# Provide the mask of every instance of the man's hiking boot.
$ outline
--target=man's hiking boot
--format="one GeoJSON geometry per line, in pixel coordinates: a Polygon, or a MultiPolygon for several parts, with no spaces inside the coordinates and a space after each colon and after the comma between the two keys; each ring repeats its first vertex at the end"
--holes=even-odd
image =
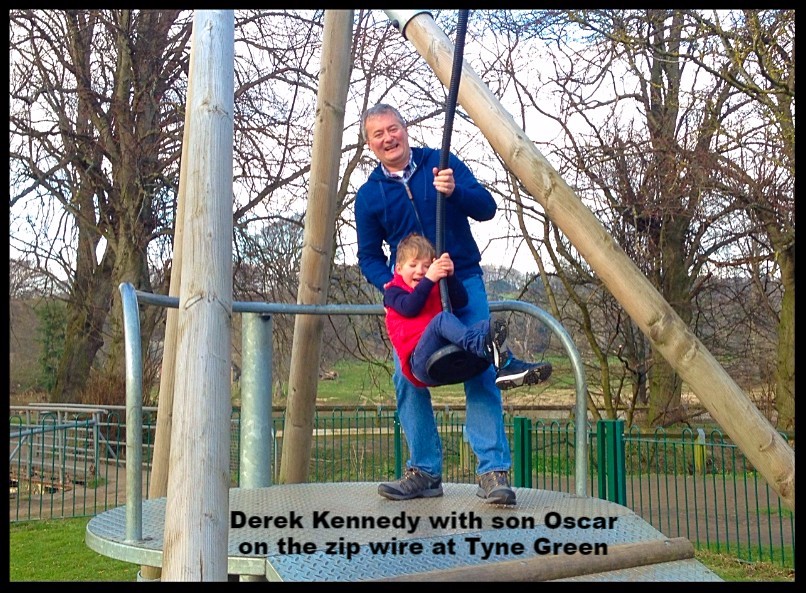
{"type": "Polygon", "coordinates": [[[527,363],[516,358],[508,353],[507,359],[504,365],[497,370],[496,385],[502,390],[506,390],[526,385],[533,385],[546,381],[550,376],[552,372],[552,368],[551,364],[547,362],[535,363],[527,363]]]}
{"type": "Polygon", "coordinates": [[[507,326],[502,320],[491,320],[488,334],[485,346],[486,357],[489,362],[497,369],[505,363],[507,351],[503,349],[503,345],[507,337],[507,326]]]}
{"type": "Polygon", "coordinates": [[[479,476],[477,495],[491,504],[514,505],[516,501],[516,497],[515,493],[510,487],[508,481],[508,476],[506,471],[490,471],[479,476]]]}
{"type": "Polygon", "coordinates": [[[434,476],[415,468],[407,468],[401,480],[393,482],[381,483],[378,488],[378,493],[383,497],[394,500],[405,500],[423,497],[439,497],[443,495],[442,483],[441,476],[434,476]]]}

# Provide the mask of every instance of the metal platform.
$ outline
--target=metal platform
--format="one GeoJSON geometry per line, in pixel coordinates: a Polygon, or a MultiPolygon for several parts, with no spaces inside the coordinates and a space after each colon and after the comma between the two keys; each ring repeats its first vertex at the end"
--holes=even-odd
{"type": "MultiPolygon", "coordinates": [[[[538,555],[535,543],[587,545],[591,548],[668,539],[625,506],[599,499],[537,489],[515,488],[518,504],[513,507],[489,505],[476,496],[476,485],[444,483],[444,497],[397,502],[379,497],[376,482],[279,485],[256,489],[230,489],[228,573],[266,578],[271,581],[353,581],[383,579],[407,574],[534,557],[538,555]],[[573,527],[554,526],[560,519],[575,519],[573,527]],[[578,521],[582,517],[602,519],[588,527],[578,521]],[[259,526],[235,526],[249,517],[259,526]],[[377,545],[397,546],[397,554],[390,549],[384,554],[377,545]]],[[[166,498],[143,501],[142,541],[125,541],[126,514],[124,505],[91,518],[86,531],[86,545],[100,554],[136,564],[161,566],[166,498]]],[[[571,581],[720,581],[719,577],[693,558],[559,579],[571,581]]]]}

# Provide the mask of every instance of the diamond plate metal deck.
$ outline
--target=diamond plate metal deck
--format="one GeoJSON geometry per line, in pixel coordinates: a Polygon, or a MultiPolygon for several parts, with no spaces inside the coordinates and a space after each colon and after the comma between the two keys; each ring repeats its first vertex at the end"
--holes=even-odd
{"type": "MultiPolygon", "coordinates": [[[[534,542],[541,538],[558,543],[618,545],[667,538],[627,507],[599,499],[537,489],[515,488],[518,504],[513,507],[489,505],[476,496],[476,485],[444,483],[444,497],[396,502],[379,497],[375,482],[276,485],[265,489],[230,489],[230,513],[239,512],[264,522],[263,517],[285,518],[268,520],[269,526],[234,528],[230,519],[228,569],[230,574],[261,576],[277,581],[354,581],[385,578],[417,572],[446,569],[535,556],[534,542]],[[555,513],[564,518],[604,517],[605,528],[549,527],[555,513]],[[383,554],[372,546],[384,542],[408,546],[401,552],[383,554]],[[298,554],[288,548],[292,542],[300,546],[298,554]],[[485,558],[484,549],[498,551],[485,558]],[[421,551],[411,549],[419,543],[421,551]],[[449,524],[436,525],[441,519],[449,524]]],[[[98,553],[131,563],[161,566],[165,498],[143,501],[143,541],[125,541],[125,506],[95,516],[87,525],[86,544],[98,553]]],[[[719,581],[718,576],[694,559],[562,579],[572,581],[719,581]]]]}

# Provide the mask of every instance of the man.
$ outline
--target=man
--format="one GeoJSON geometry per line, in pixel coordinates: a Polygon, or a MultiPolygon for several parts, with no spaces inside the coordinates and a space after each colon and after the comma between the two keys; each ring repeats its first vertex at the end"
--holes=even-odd
{"type": "MultiPolygon", "coordinates": [[[[490,313],[480,265],[480,252],[471,232],[468,217],[478,221],[491,220],[497,210],[493,197],[476,179],[467,166],[454,155],[450,155],[448,168],[439,171],[440,151],[426,147],[410,148],[406,122],[395,107],[379,103],[362,114],[361,127],[366,143],[380,162],[357,192],[355,205],[359,265],[366,279],[383,293],[385,284],[392,279],[397,245],[410,233],[420,233],[435,243],[437,191],[445,196],[444,228],[445,248],[453,260],[454,272],[468,293],[468,305],[453,312],[467,326],[489,317],[490,313]],[[390,247],[390,258],[384,253],[384,242],[390,247]]],[[[395,372],[393,378],[396,392],[398,414],[411,454],[402,480],[379,484],[379,495],[395,500],[442,496],[442,450],[428,389],[416,387],[403,375],[399,358],[394,354],[395,372]]],[[[477,457],[478,495],[490,503],[513,505],[516,497],[508,482],[511,454],[504,428],[501,394],[495,383],[496,373],[492,366],[465,383],[466,405],[466,430],[469,442],[477,457]]]]}

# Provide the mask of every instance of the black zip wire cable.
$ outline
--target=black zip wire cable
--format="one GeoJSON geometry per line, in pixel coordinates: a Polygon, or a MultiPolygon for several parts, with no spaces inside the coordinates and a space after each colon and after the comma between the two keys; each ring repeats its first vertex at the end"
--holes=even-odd
{"type": "MultiPolygon", "coordinates": [[[[450,152],[450,145],[462,67],[464,46],[469,10],[461,10],[458,17],[454,57],[450,83],[446,106],[446,117],[439,166],[439,171],[448,168],[450,152]]],[[[436,205],[436,252],[438,257],[444,252],[444,231],[445,195],[438,191],[436,205]]],[[[446,279],[442,278],[439,282],[440,295],[443,312],[452,312],[446,279]]]]}

